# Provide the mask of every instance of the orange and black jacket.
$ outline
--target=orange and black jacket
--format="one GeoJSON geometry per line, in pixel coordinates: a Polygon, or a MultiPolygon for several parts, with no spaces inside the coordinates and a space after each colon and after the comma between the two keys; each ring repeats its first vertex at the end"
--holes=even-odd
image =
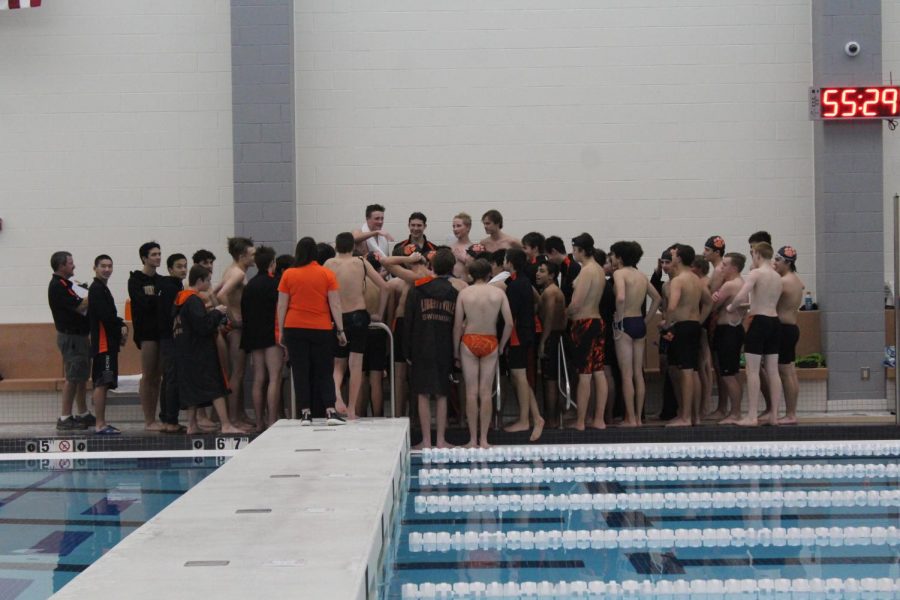
{"type": "Polygon", "coordinates": [[[91,351],[93,355],[109,352],[116,353],[120,350],[123,321],[118,315],[115,303],[111,293],[106,283],[96,277],[88,290],[88,316],[90,324],[91,351]]]}
{"type": "Polygon", "coordinates": [[[397,256],[402,256],[409,253],[405,250],[407,246],[415,246],[416,250],[415,251],[425,255],[429,252],[437,250],[437,246],[431,242],[427,240],[427,237],[423,236],[423,243],[420,245],[414,243],[408,238],[394,245],[392,255],[397,256]]]}

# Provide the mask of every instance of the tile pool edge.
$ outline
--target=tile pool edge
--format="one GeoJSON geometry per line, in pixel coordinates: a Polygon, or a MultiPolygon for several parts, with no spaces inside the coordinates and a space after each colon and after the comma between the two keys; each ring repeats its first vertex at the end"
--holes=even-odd
{"type": "Polygon", "coordinates": [[[283,597],[290,591],[304,590],[304,597],[358,600],[375,597],[380,573],[378,566],[386,539],[408,458],[408,419],[356,422],[340,428],[300,427],[298,422],[279,422],[206,479],[111,550],[52,598],[62,600],[89,597],[98,600],[121,598],[121,585],[127,585],[130,599],[213,596],[221,600],[244,599],[248,596],[283,597]]]}

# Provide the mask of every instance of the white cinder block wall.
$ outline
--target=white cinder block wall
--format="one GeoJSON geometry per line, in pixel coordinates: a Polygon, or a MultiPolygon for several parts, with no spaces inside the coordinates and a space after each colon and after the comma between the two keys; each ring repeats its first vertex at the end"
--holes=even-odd
{"type": "Polygon", "coordinates": [[[807,117],[807,90],[811,80],[811,11],[809,0],[720,1],[620,0],[307,0],[295,3],[295,69],[299,232],[327,239],[362,222],[364,205],[378,201],[388,207],[386,230],[404,236],[407,215],[415,209],[427,212],[431,238],[446,240],[452,215],[463,209],[477,218],[489,207],[504,213],[507,231],[518,236],[534,229],[568,238],[586,229],[605,247],[620,238],[637,239],[645,246],[644,270],[649,270],[664,247],[677,239],[699,248],[709,234],[723,234],[731,248],[746,252],[746,236],[763,227],[773,233],[776,244],[792,243],[800,250],[800,273],[814,289],[813,127],[807,117]]]}
{"type": "Polygon", "coordinates": [[[0,11],[0,217],[4,225],[0,237],[0,322],[49,322],[51,318],[45,294],[50,277],[49,258],[53,251],[64,248],[74,253],[77,279],[90,281],[93,257],[103,251],[116,261],[111,290],[123,309],[128,271],[139,266],[137,246],[152,238],[162,243],[164,256],[177,250],[189,255],[200,247],[208,247],[226,262],[225,239],[233,230],[229,0],[182,0],[178,2],[147,2],[142,0],[47,2],[39,9],[0,11]]]}

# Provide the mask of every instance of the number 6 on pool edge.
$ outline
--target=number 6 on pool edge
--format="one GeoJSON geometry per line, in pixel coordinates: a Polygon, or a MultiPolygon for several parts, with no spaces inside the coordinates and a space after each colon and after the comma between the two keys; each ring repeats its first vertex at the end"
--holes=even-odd
{"type": "Polygon", "coordinates": [[[218,450],[222,450],[226,448],[226,438],[224,438],[218,437],[220,438],[216,438],[216,447],[218,450]]]}

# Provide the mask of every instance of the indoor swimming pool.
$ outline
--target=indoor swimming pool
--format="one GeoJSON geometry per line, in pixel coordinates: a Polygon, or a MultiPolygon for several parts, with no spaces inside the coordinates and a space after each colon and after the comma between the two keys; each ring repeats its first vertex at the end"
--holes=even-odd
{"type": "Polygon", "coordinates": [[[0,600],[44,600],[60,589],[120,541],[215,470],[226,457],[199,457],[169,458],[109,458],[105,459],[39,458],[34,460],[0,461],[0,600]]]}
{"type": "Polygon", "coordinates": [[[900,442],[783,442],[740,444],[672,444],[499,447],[424,451],[412,456],[409,487],[393,544],[385,559],[385,599],[482,598],[560,599],[575,598],[896,598],[900,589],[900,442]]]}

